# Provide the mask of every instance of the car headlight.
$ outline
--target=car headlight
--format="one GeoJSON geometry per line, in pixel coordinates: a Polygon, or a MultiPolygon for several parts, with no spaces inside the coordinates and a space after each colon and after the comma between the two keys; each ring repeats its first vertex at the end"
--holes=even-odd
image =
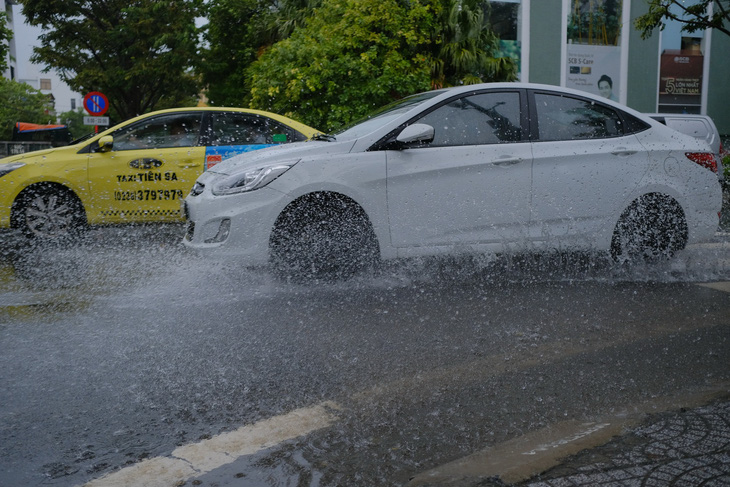
{"type": "Polygon", "coordinates": [[[14,162],[16,163],[12,163],[4,164],[0,165],[0,177],[4,176],[9,173],[24,166],[26,164],[19,162],[14,162]]]}
{"type": "Polygon", "coordinates": [[[264,187],[280,176],[296,164],[299,160],[280,163],[276,163],[232,174],[223,178],[215,183],[212,188],[213,195],[226,195],[252,191],[264,187]]]}

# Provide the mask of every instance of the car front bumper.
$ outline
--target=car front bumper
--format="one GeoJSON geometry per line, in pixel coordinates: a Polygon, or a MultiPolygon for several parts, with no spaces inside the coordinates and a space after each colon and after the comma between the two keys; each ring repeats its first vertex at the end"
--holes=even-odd
{"type": "Polygon", "coordinates": [[[184,210],[187,221],[187,229],[183,241],[186,246],[204,255],[234,258],[237,265],[266,265],[269,257],[269,238],[277,216],[290,201],[286,194],[267,188],[262,188],[253,192],[224,196],[215,196],[208,190],[196,196],[188,196],[184,201],[184,210]]]}

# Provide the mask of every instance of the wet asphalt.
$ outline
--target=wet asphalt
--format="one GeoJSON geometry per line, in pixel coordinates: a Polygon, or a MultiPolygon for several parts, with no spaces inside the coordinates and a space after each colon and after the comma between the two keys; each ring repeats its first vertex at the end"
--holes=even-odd
{"type": "Polygon", "coordinates": [[[722,287],[730,278],[730,235],[720,232],[712,243],[688,251],[669,264],[636,269],[615,268],[592,256],[564,255],[480,261],[462,260],[417,261],[386,266],[377,274],[342,283],[282,283],[260,270],[241,269],[230,262],[205,262],[179,248],[180,226],[106,229],[91,232],[79,247],[31,249],[12,237],[0,260],[0,485],[79,485],[154,458],[170,458],[175,449],[325,401],[337,403],[334,424],[178,481],[176,485],[405,485],[443,465],[572,420],[595,422],[633,411],[636,406],[661,397],[675,397],[662,408],[643,412],[605,442],[554,460],[556,464],[514,483],[495,475],[450,479],[459,485],[662,485],[670,471],[677,486],[702,478],[706,485],[728,485],[728,399],[722,396],[730,379],[730,294],[722,287]],[[715,392],[705,403],[690,399],[709,389],[715,392]]]}

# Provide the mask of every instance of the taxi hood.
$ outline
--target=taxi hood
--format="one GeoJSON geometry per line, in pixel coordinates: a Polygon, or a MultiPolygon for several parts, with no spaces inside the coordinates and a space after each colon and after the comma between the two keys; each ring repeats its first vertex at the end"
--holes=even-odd
{"type": "Polygon", "coordinates": [[[28,152],[7,157],[0,159],[0,164],[18,162],[33,162],[28,159],[42,157],[46,157],[56,152],[66,150],[69,146],[63,146],[59,147],[28,152]]]}

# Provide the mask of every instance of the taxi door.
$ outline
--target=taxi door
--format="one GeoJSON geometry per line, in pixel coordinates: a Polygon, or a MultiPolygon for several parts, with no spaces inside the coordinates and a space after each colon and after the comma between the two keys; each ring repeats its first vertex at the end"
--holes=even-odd
{"type": "Polygon", "coordinates": [[[91,204],[87,212],[90,221],[96,223],[175,221],[182,219],[181,202],[203,170],[205,155],[205,147],[199,145],[202,112],[181,112],[157,115],[122,128],[114,132],[111,150],[92,152],[88,160],[88,174],[91,204]]]}

